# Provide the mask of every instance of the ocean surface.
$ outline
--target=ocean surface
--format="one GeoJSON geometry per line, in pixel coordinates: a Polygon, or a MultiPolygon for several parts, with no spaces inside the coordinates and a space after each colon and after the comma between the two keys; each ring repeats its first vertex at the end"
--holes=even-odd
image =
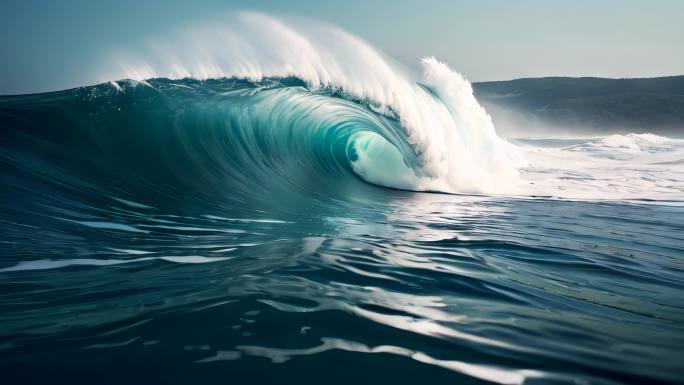
{"type": "Polygon", "coordinates": [[[423,59],[421,77],[407,76],[364,43],[337,30],[322,29],[310,35],[261,15],[242,16],[240,31],[214,30],[198,45],[180,44],[176,55],[158,54],[128,68],[129,79],[44,94],[0,96],[0,384],[13,384],[651,384],[684,384],[684,141],[645,133],[586,138],[500,138],[464,78],[434,58],[423,59]]]}
{"type": "MultiPolygon", "coordinates": [[[[145,83],[123,82],[45,94],[0,97],[0,197],[0,372],[4,383],[136,384],[241,383],[461,383],[548,384],[677,383],[683,379],[684,317],[684,208],[682,204],[682,161],[643,165],[633,173],[654,178],[667,173],[641,192],[674,191],[667,199],[574,199],[551,197],[429,193],[397,190],[366,182],[354,172],[355,146],[349,144],[367,127],[398,127],[397,122],[348,101],[284,82],[269,82],[268,88],[237,80],[197,81],[156,80],[145,83]],[[284,97],[297,102],[263,115],[259,102],[284,97]],[[317,110],[341,108],[316,117],[317,110]]],[[[627,154],[680,157],[681,142],[645,134],[594,139],[527,139],[514,141],[527,155],[552,157],[562,151],[591,160],[635,163],[627,154]]],[[[562,180],[577,171],[530,166],[522,170],[529,180],[562,180]]],[[[586,174],[582,186],[609,183],[586,174]]],[[[572,191],[577,175],[558,191],[572,191]]],[[[628,176],[628,168],[613,171],[628,176]]]]}

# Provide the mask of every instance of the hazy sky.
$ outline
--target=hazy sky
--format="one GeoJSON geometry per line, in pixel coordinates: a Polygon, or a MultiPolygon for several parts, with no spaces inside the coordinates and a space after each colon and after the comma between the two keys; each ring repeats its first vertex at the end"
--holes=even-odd
{"type": "Polygon", "coordinates": [[[82,85],[90,82],[98,64],[114,50],[167,34],[185,25],[217,20],[234,10],[248,10],[277,15],[305,17],[334,24],[362,38],[392,57],[410,66],[423,56],[434,55],[473,81],[494,80],[555,75],[580,76],[637,77],[684,74],[684,0],[621,1],[613,0],[579,0],[565,1],[543,0],[422,0],[304,1],[300,0],[262,1],[100,0],[47,1],[43,0],[3,0],[0,6],[0,94],[46,91],[82,85]]]}

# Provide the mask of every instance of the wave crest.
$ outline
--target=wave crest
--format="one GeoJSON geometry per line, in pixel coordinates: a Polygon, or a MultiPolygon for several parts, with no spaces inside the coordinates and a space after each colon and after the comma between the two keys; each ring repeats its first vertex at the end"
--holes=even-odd
{"type": "MultiPolygon", "coordinates": [[[[152,78],[183,79],[239,78],[257,82],[267,78],[299,78],[312,93],[327,88],[331,93],[366,104],[378,113],[397,118],[403,130],[403,141],[409,144],[418,162],[414,166],[400,147],[405,168],[413,170],[414,176],[405,174],[398,178],[374,177],[383,173],[386,162],[385,158],[374,166],[365,164],[361,176],[370,182],[386,186],[422,191],[510,193],[518,175],[516,167],[525,161],[516,148],[497,136],[490,118],[474,98],[470,84],[462,77],[434,58],[422,59],[423,74],[416,76],[394,64],[361,40],[333,27],[318,24],[298,23],[297,28],[265,15],[242,12],[226,25],[215,25],[192,28],[165,42],[157,41],[147,53],[124,55],[119,68],[109,78],[130,78],[140,80],[152,78]]],[[[365,146],[366,159],[379,160],[388,148],[381,146],[365,146]],[[380,155],[367,153],[378,150],[380,155]]],[[[402,169],[402,165],[395,165],[394,170],[402,169]]]]}

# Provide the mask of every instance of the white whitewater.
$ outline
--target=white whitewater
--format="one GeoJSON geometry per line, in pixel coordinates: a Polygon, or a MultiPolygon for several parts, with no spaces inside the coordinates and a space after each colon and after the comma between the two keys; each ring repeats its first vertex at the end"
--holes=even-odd
{"type": "MultiPolygon", "coordinates": [[[[684,140],[669,138],[652,134],[633,134],[624,135],[612,135],[598,138],[576,139],[574,145],[548,145],[549,139],[528,139],[520,142],[520,148],[529,162],[528,166],[521,169],[522,177],[531,192],[537,195],[577,199],[626,200],[644,199],[684,201],[684,140]]],[[[568,139],[564,139],[562,143],[566,143],[568,139]]]]}

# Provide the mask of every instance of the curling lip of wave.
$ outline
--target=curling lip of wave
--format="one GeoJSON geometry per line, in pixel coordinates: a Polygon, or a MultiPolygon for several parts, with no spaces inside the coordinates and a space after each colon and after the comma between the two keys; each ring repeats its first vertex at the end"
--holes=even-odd
{"type": "MultiPolygon", "coordinates": [[[[295,28],[271,17],[254,13],[240,13],[227,25],[207,25],[190,29],[167,42],[158,42],[145,54],[126,54],[122,64],[109,75],[109,79],[129,78],[140,81],[151,78],[184,79],[236,78],[257,81],[267,78],[299,78],[313,91],[326,88],[349,99],[368,102],[368,106],[380,113],[397,118],[420,164],[411,170],[415,175],[398,165],[393,169],[399,174],[380,178],[375,166],[356,164],[354,168],[360,176],[370,182],[384,186],[421,191],[509,193],[516,189],[518,176],[517,167],[525,163],[516,148],[497,136],[490,118],[474,98],[471,86],[462,76],[432,57],[422,59],[423,75],[418,78],[410,76],[361,40],[333,27],[301,23],[295,28]]],[[[365,150],[393,151],[382,143],[378,146],[367,145],[365,150]]],[[[369,156],[370,161],[377,160],[377,156],[369,156]]]]}

